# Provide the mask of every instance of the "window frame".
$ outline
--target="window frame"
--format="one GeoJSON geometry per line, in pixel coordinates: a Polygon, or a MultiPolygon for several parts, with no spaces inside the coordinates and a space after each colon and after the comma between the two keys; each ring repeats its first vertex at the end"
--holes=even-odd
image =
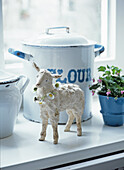
{"type": "Polygon", "coordinates": [[[0,64],[0,68],[4,68],[4,53],[3,48],[4,50],[3,45],[3,23],[2,10],[2,0],[0,0],[0,22],[1,20],[0,25],[0,62],[1,60],[0,64]]]}
{"type": "Polygon", "coordinates": [[[106,65],[106,64],[110,65],[114,65],[119,67],[122,68],[124,74],[124,64],[123,53],[123,49],[124,31],[123,33],[124,27],[124,22],[123,18],[124,14],[123,5],[124,7],[124,1],[120,0],[109,0],[109,8],[110,10],[108,14],[108,29],[109,27],[108,32],[108,48],[110,48],[109,55],[111,56],[107,58],[107,57],[102,59],[102,57],[100,60],[100,57],[95,59],[94,70],[94,74],[96,78],[98,75],[98,73],[97,68],[101,65],[106,65]]]}
{"type": "MultiPolygon", "coordinates": [[[[109,51],[109,57],[101,58],[103,57],[98,57],[95,59],[95,63],[94,65],[95,69],[94,70],[94,74],[97,74],[96,68],[102,65],[111,64],[109,65],[116,64],[114,65],[118,64],[120,68],[122,66],[123,69],[123,60],[121,56],[123,49],[122,45],[118,45],[119,42],[122,42],[123,31],[124,30],[119,27],[124,27],[124,21],[122,21],[119,19],[123,17],[121,16],[124,16],[124,11],[122,8],[124,5],[124,1],[120,0],[102,0],[102,3],[108,3],[107,6],[110,9],[108,10],[102,9],[107,18],[107,12],[108,14],[108,20],[107,24],[109,25],[104,25],[105,33],[107,36],[107,40],[103,34],[102,35],[102,43],[108,44],[107,45],[110,50],[109,51]],[[115,22],[112,22],[113,21],[115,22]],[[108,28],[110,29],[107,29],[108,28]]],[[[14,71],[15,67],[11,64],[11,67],[10,64],[4,64],[5,63],[4,59],[3,44],[3,26],[4,25],[0,24],[0,61],[1,59],[0,66],[2,68],[4,68],[4,65],[6,69],[10,70],[10,69],[14,71]]],[[[2,24],[2,0],[0,0],[0,20],[2,24]]],[[[102,24],[105,24],[106,21],[102,19],[102,24]]],[[[103,26],[101,31],[102,33],[103,31],[103,26]]],[[[21,70],[23,67],[18,68],[21,70]]]]}

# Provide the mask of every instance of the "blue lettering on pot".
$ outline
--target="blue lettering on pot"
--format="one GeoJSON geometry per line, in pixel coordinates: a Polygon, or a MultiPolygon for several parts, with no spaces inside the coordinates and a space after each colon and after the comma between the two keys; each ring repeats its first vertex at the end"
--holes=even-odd
{"type": "MultiPolygon", "coordinates": [[[[59,78],[55,81],[62,83],[67,83],[67,78],[64,78],[63,80],[60,78],[59,78]]],[[[56,74],[56,69],[46,69],[53,74],[56,74]]],[[[58,69],[57,71],[60,76],[63,72],[63,69],[58,69]]]]}
{"type": "Polygon", "coordinates": [[[77,73],[75,69],[71,69],[68,73],[68,77],[67,75],[68,79],[69,84],[70,83],[72,83],[76,82],[77,77],[77,73]],[[72,76],[73,76],[73,77],[72,78],[72,76]]]}
{"type": "MultiPolygon", "coordinates": [[[[76,81],[82,83],[85,81],[87,81],[85,82],[91,81],[91,68],[86,68],[88,69],[80,69],[74,70],[76,69],[70,69],[67,74],[67,78],[66,76],[63,80],[63,77],[57,79],[58,82],[63,83],[75,83],[76,81]]],[[[48,69],[48,71],[49,71],[53,74],[58,74],[60,75],[64,72],[63,69],[48,69]]]]}
{"type": "Polygon", "coordinates": [[[53,74],[56,74],[56,69],[46,69],[53,74]]]}
{"type": "Polygon", "coordinates": [[[78,76],[78,80],[80,83],[84,82],[85,74],[85,69],[79,69],[77,70],[78,76]]]}
{"type": "MultiPolygon", "coordinates": [[[[64,78],[63,81],[60,77],[59,79],[58,77],[57,82],[59,81],[61,83],[67,83],[67,78],[64,78]]],[[[60,76],[63,72],[63,70],[62,69],[58,69],[57,71],[60,76]]]]}
{"type": "Polygon", "coordinates": [[[86,73],[87,76],[86,79],[86,82],[91,81],[91,69],[89,68],[87,69],[86,70],[87,75],[86,73]]]}
{"type": "Polygon", "coordinates": [[[63,70],[62,69],[58,69],[57,71],[60,76],[63,72],[63,70]]]}

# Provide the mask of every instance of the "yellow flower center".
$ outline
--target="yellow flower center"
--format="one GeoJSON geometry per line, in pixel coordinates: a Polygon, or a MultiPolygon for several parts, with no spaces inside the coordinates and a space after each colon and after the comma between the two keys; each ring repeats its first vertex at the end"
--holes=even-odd
{"type": "Polygon", "coordinates": [[[54,95],[50,94],[49,93],[49,97],[52,97],[54,95]]]}

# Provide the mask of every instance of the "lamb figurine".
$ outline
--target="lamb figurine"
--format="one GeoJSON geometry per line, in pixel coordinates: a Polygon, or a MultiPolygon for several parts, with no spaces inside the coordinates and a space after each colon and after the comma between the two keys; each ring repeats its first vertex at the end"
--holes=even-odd
{"type": "Polygon", "coordinates": [[[42,129],[41,134],[40,141],[44,141],[46,136],[46,130],[48,123],[48,118],[50,118],[50,120],[53,130],[53,134],[54,144],[58,144],[58,126],[59,116],[59,112],[66,110],[66,111],[68,115],[68,120],[64,131],[66,132],[69,131],[74,119],[75,118],[76,118],[77,130],[77,135],[80,136],[82,135],[81,120],[82,115],[84,110],[84,92],[80,89],[78,85],[70,84],[61,84],[60,86],[59,82],[53,84],[53,78],[59,78],[63,75],[51,74],[49,71],[40,69],[36,64],[37,63],[33,63],[35,68],[38,72],[35,88],[34,89],[36,92],[37,97],[34,98],[35,101],[39,103],[42,122],[42,129]]]}

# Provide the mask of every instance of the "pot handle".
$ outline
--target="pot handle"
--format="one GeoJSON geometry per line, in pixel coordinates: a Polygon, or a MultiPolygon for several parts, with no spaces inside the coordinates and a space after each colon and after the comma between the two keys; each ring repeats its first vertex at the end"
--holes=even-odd
{"type": "Polygon", "coordinates": [[[25,52],[15,50],[11,48],[10,49],[9,47],[8,52],[22,59],[28,60],[29,61],[33,60],[33,56],[31,54],[23,53],[25,52]]]}
{"type": "Polygon", "coordinates": [[[102,51],[103,53],[105,49],[103,45],[95,44],[94,48],[95,56],[96,57],[102,53],[102,51]]]}
{"type": "Polygon", "coordinates": [[[25,90],[29,82],[29,78],[28,78],[25,76],[21,75],[20,77],[19,75],[19,82],[22,78],[23,79],[25,80],[23,85],[20,89],[20,92],[22,95],[25,90]]]}
{"type": "Polygon", "coordinates": [[[64,26],[62,27],[50,27],[46,29],[46,34],[51,34],[49,31],[52,29],[66,29],[66,32],[69,33],[69,27],[64,26]]]}

